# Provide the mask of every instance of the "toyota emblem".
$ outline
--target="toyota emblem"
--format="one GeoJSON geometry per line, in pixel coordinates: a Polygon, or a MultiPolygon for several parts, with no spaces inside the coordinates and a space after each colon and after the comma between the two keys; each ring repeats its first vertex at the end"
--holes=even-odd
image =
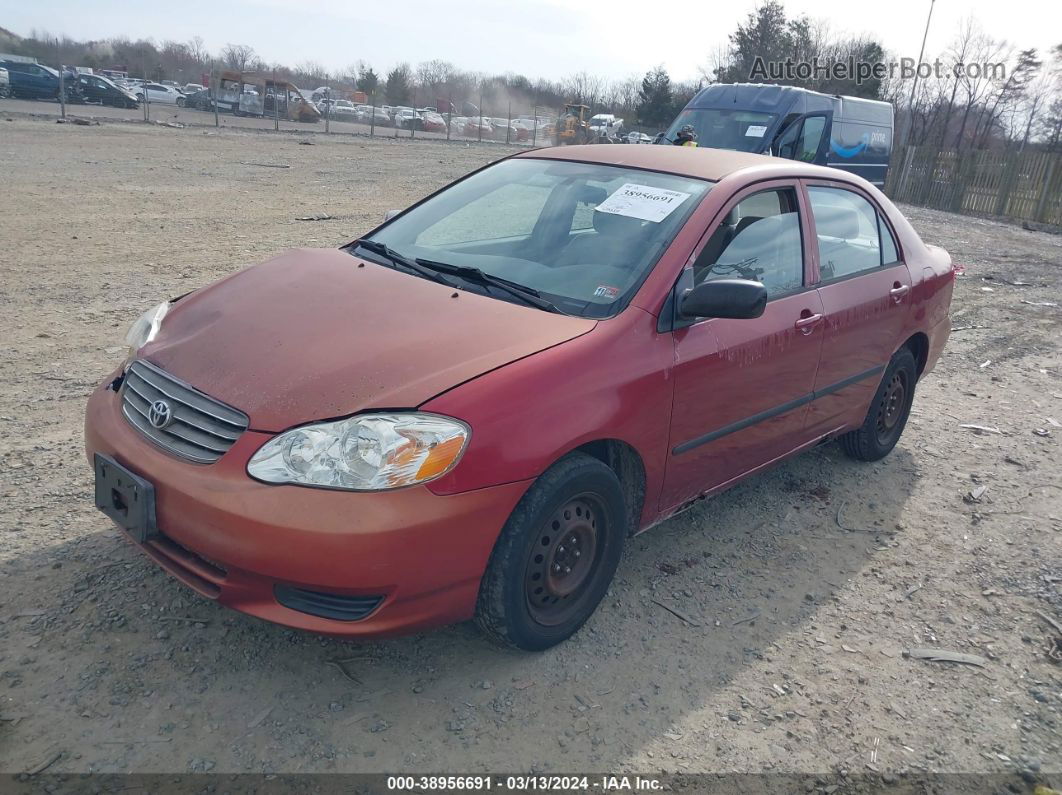
{"type": "Polygon", "coordinates": [[[157,400],[151,403],[148,413],[148,420],[153,427],[159,430],[166,428],[173,421],[173,414],[170,406],[165,400],[157,400]]]}

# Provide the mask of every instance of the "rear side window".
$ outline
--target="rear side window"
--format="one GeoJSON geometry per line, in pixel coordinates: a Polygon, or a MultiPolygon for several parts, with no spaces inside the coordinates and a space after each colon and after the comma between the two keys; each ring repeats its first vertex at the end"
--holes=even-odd
{"type": "Polygon", "coordinates": [[[835,188],[809,187],[808,191],[815,224],[819,253],[821,281],[828,281],[881,267],[883,261],[878,215],[874,207],[863,197],[851,191],[835,188]]]}
{"type": "Polygon", "coordinates": [[[803,256],[800,221],[795,192],[787,188],[759,192],[743,199],[728,212],[711,236],[694,263],[694,284],[711,279],[741,278],[759,281],[766,286],[769,298],[800,288],[803,283],[803,256]]]}
{"type": "Polygon", "coordinates": [[[893,235],[883,217],[880,214],[878,218],[879,232],[881,241],[882,261],[882,265],[888,265],[899,261],[898,250],[893,235]]]}

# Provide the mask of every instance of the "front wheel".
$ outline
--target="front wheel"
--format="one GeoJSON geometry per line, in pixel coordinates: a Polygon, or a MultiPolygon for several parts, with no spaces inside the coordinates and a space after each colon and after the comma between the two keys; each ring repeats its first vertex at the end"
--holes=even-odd
{"type": "Polygon", "coordinates": [[[601,461],[582,453],[574,453],[562,459],[541,476],[518,503],[498,538],[480,587],[475,616],[478,627],[497,643],[532,651],[545,650],[573,635],[590,617],[605,594],[617,568],[627,530],[627,514],[622,488],[615,473],[601,461]]]}
{"type": "Polygon", "coordinates": [[[176,101],[176,105],[180,108],[184,108],[186,104],[186,100],[182,97],[178,97],[176,101]]]}
{"type": "Polygon", "coordinates": [[[917,368],[914,356],[909,348],[905,347],[895,353],[887,367],[861,427],[840,437],[841,447],[848,456],[858,460],[873,461],[881,459],[893,449],[903,432],[910,413],[917,377],[917,368]]]}

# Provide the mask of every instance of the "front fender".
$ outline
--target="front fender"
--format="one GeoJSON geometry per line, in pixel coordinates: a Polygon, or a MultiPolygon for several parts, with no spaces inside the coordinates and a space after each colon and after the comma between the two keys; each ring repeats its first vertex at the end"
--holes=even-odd
{"type": "Polygon", "coordinates": [[[658,334],[654,316],[632,306],[615,318],[599,322],[593,331],[479,376],[428,401],[419,408],[463,419],[472,428],[472,439],[460,463],[452,472],[429,485],[435,493],[448,494],[535,478],[566,453],[588,442],[613,438],[627,443],[639,453],[645,467],[646,489],[642,525],[654,517],[666,459],[671,410],[673,349],[671,334],[658,334]]]}

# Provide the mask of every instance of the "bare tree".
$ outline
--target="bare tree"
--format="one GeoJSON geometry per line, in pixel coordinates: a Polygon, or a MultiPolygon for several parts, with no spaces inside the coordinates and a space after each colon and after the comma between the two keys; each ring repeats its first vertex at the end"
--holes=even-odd
{"type": "Polygon", "coordinates": [[[314,82],[319,83],[326,81],[330,78],[330,74],[326,68],[318,62],[310,60],[299,63],[295,68],[295,73],[300,76],[314,82]]]}
{"type": "Polygon", "coordinates": [[[578,104],[588,105],[592,110],[594,105],[601,102],[605,87],[605,81],[599,76],[582,71],[567,78],[563,83],[564,89],[568,96],[568,101],[578,104]]]}
{"type": "Polygon", "coordinates": [[[221,54],[222,58],[228,67],[237,71],[246,71],[250,63],[257,58],[256,54],[253,48],[248,45],[227,43],[223,49],[221,54]]]}
{"type": "Polygon", "coordinates": [[[210,59],[210,54],[205,45],[203,38],[200,36],[195,36],[186,44],[190,57],[194,60],[197,65],[201,66],[207,63],[210,59]]]}
{"type": "MultiPolygon", "coordinates": [[[[988,98],[996,84],[992,75],[987,75],[983,70],[962,68],[955,77],[963,94],[963,111],[959,128],[955,138],[955,149],[961,149],[972,114],[977,110],[971,142],[975,142],[988,98]]],[[[967,34],[970,40],[964,67],[981,64],[1005,61],[1007,46],[1005,42],[998,41],[983,33],[975,21],[969,19],[966,24],[971,29],[967,34]]]]}
{"type": "Polygon", "coordinates": [[[448,86],[458,72],[452,63],[439,59],[434,59],[419,64],[416,69],[416,80],[418,85],[426,89],[429,96],[433,97],[442,89],[448,86]]]}

